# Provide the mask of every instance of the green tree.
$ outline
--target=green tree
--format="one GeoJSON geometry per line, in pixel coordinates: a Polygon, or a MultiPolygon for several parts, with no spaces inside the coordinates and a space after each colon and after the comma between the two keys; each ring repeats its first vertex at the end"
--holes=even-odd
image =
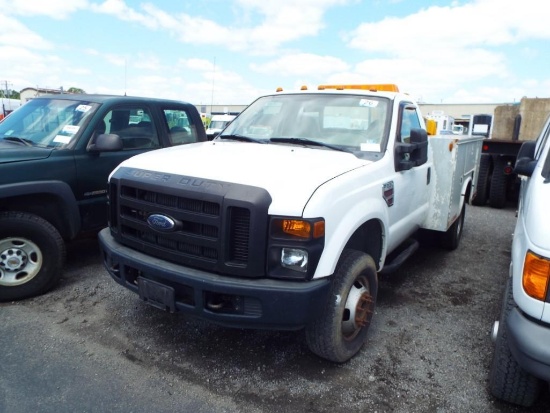
{"type": "Polygon", "coordinates": [[[14,90],[8,90],[8,92],[7,94],[5,90],[0,90],[0,97],[4,98],[15,99],[20,99],[20,93],[14,90]]]}
{"type": "Polygon", "coordinates": [[[83,89],[74,87],[70,87],[67,91],[69,93],[80,94],[84,94],[86,93],[83,89]]]}

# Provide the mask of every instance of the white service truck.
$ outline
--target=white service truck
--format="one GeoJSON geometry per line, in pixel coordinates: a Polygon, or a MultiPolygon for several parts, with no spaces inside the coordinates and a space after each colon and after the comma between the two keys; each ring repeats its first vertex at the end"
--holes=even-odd
{"type": "Polygon", "coordinates": [[[353,357],[363,346],[375,308],[379,273],[395,270],[419,247],[415,235],[422,229],[435,231],[449,250],[457,247],[462,233],[466,204],[474,196],[482,138],[451,135],[428,137],[419,107],[408,94],[400,93],[395,85],[324,85],[315,90],[281,91],[254,100],[215,140],[133,157],[114,170],[109,180],[110,224],[99,236],[105,266],[113,279],[148,303],[163,310],[190,314],[222,325],[242,328],[305,329],[308,345],[317,356],[341,363],[353,357]]]}

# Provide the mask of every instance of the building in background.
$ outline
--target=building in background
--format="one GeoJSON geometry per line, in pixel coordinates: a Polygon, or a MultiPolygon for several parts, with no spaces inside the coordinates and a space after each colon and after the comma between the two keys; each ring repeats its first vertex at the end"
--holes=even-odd
{"type": "Polygon", "coordinates": [[[36,88],[28,87],[30,88],[25,88],[20,91],[20,98],[22,103],[25,103],[30,100],[38,96],[50,94],[60,94],[64,93],[63,88],[58,89],[36,88]]]}

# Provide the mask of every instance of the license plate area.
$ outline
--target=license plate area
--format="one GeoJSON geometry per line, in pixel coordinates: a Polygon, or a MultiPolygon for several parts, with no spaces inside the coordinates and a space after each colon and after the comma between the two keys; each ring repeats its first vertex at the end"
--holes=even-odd
{"type": "Polygon", "coordinates": [[[139,297],[148,304],[159,309],[173,313],[175,312],[175,289],[157,282],[140,277],[138,277],[139,297]]]}

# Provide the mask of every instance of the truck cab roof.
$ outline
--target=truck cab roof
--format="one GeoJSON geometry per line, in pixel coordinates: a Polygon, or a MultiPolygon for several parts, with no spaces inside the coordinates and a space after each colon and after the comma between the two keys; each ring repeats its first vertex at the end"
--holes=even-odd
{"type": "Polygon", "coordinates": [[[95,103],[104,103],[108,102],[112,103],[147,102],[162,102],[167,103],[171,102],[179,104],[191,104],[189,102],[167,99],[155,98],[131,96],[112,95],[102,94],[74,94],[67,93],[63,94],[53,94],[37,96],[35,99],[46,99],[69,100],[84,100],[95,103]]]}

